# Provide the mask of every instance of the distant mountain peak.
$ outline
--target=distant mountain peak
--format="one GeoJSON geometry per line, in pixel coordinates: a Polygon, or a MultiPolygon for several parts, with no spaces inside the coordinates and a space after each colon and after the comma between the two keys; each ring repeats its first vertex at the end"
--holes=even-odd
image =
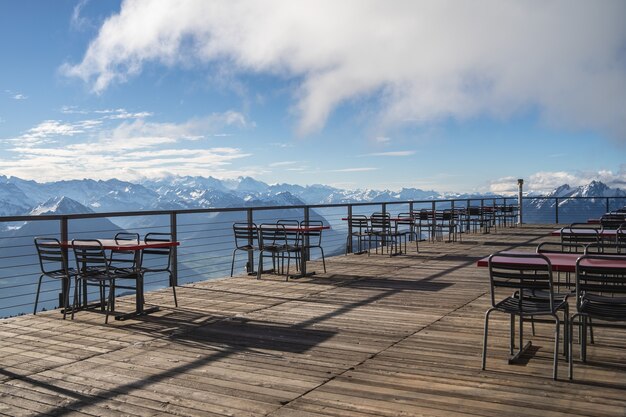
{"type": "Polygon", "coordinates": [[[93,210],[66,196],[61,196],[57,197],[53,197],[31,210],[30,215],[43,215],[66,214],[76,214],[93,213],[93,210]]]}

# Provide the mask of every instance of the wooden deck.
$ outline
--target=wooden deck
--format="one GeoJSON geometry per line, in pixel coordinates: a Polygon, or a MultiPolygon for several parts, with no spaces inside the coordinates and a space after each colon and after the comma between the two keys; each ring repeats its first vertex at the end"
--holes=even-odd
{"type": "MultiPolygon", "coordinates": [[[[487,371],[480,370],[483,317],[489,302],[486,269],[475,267],[475,260],[492,252],[520,246],[531,250],[538,242],[555,239],[547,236],[554,227],[525,227],[484,235],[464,235],[464,243],[420,243],[420,252],[391,258],[379,255],[343,256],[327,259],[328,274],[285,282],[282,277],[266,275],[259,281],[247,276],[187,285],[178,289],[179,308],[174,308],[169,290],[147,294],[147,303],[163,306],[161,311],[145,318],[104,325],[104,316],[90,312],[77,313],[75,320],[63,320],[58,311],[0,320],[0,414],[10,416],[241,416],[389,416],[408,415],[563,416],[584,415],[607,416],[626,415],[626,332],[596,331],[596,344],[590,347],[588,364],[575,363],[575,382],[568,382],[566,361],[560,358],[560,381],[552,381],[552,326],[539,324],[533,341],[534,353],[521,365],[508,365],[508,318],[494,313],[491,328],[487,371]]],[[[310,269],[321,269],[315,262],[310,269]]]]}

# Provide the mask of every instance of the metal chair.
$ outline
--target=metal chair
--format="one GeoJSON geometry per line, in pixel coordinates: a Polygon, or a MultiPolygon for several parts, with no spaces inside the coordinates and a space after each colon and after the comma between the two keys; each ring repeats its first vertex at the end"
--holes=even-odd
{"type": "Polygon", "coordinates": [[[615,327],[613,323],[604,324],[597,321],[599,320],[611,322],[626,321],[626,265],[626,256],[621,256],[592,254],[594,255],[584,255],[576,261],[576,313],[571,317],[569,332],[569,378],[573,380],[573,332],[574,324],[580,324],[579,338],[581,361],[586,362],[587,339],[586,334],[589,320],[594,319],[593,327],[615,327]]]}
{"type": "Polygon", "coordinates": [[[523,345],[523,325],[524,319],[539,316],[550,316],[554,318],[555,324],[555,335],[553,369],[553,379],[557,380],[559,345],[560,319],[556,313],[560,310],[564,310],[565,333],[564,341],[567,341],[568,305],[566,299],[558,301],[554,295],[552,269],[550,262],[543,254],[496,253],[491,255],[488,260],[489,273],[490,277],[491,307],[485,315],[483,349],[482,356],[482,369],[486,369],[486,362],[489,316],[494,310],[510,315],[511,321],[510,353],[512,356],[508,362],[515,361],[531,343],[523,345]],[[496,292],[499,288],[509,290],[515,290],[514,294],[506,297],[500,301],[496,301],[496,292]],[[515,333],[514,329],[516,316],[519,317],[519,351],[514,355],[515,341],[515,333]],[[507,263],[505,258],[518,258],[529,261],[523,265],[507,263]],[[547,298],[534,296],[537,291],[543,291],[547,293],[547,298]]]}
{"type": "MultiPolygon", "coordinates": [[[[172,259],[172,246],[164,247],[146,248],[141,251],[140,270],[140,275],[141,282],[137,285],[143,285],[143,281],[146,273],[167,273],[169,278],[169,284],[172,289],[175,306],[178,307],[175,282],[173,273],[171,269],[172,259]],[[146,266],[148,262],[159,261],[159,264],[152,266],[146,266]]],[[[145,235],[144,241],[147,243],[156,243],[173,242],[173,237],[171,233],[162,233],[152,232],[145,235]]]]}
{"type": "MultiPolygon", "coordinates": [[[[136,251],[118,249],[116,250],[111,250],[109,256],[109,267],[115,270],[119,270],[131,274],[137,272],[136,263],[137,262],[136,251]]],[[[115,235],[114,239],[116,244],[131,243],[139,244],[139,240],[140,238],[138,233],[120,232],[115,235]]]]}
{"type": "Polygon", "coordinates": [[[409,213],[400,213],[397,217],[395,224],[395,232],[403,236],[404,240],[405,252],[407,249],[407,239],[410,241],[415,241],[416,248],[416,252],[419,252],[419,248],[418,245],[419,239],[418,235],[416,231],[417,227],[413,216],[409,213]]]}
{"type": "Polygon", "coordinates": [[[369,243],[370,233],[369,226],[369,222],[368,218],[364,215],[353,215],[348,219],[349,223],[349,228],[347,237],[346,242],[346,250],[345,254],[347,255],[350,247],[352,246],[351,243],[352,238],[356,238],[357,240],[358,253],[363,253],[363,243],[366,239],[369,243]]]}
{"type": "MultiPolygon", "coordinates": [[[[233,223],[233,231],[235,242],[235,248],[232,255],[231,270],[230,276],[232,277],[234,272],[235,256],[237,251],[243,251],[248,254],[253,253],[258,250],[258,246],[254,244],[258,238],[257,225],[254,223],[233,223]]],[[[251,267],[246,269],[251,270],[251,267]]]]}
{"type": "MultiPolygon", "coordinates": [[[[257,279],[261,279],[261,275],[263,271],[263,259],[269,256],[272,258],[274,270],[277,270],[275,261],[278,257],[282,257],[286,253],[295,249],[295,248],[287,243],[287,235],[284,224],[261,224],[258,229],[259,255],[259,262],[257,272],[257,279]]],[[[287,257],[288,261],[286,279],[288,281],[290,264],[290,257],[287,257]]]]}
{"type": "MultiPolygon", "coordinates": [[[[326,269],[324,252],[323,248],[321,244],[322,234],[322,229],[318,230],[307,230],[307,228],[314,227],[322,227],[324,222],[317,220],[310,220],[308,221],[304,220],[300,222],[301,232],[301,238],[303,251],[308,251],[313,248],[318,248],[321,252],[323,264],[324,273],[326,273],[326,269]]],[[[303,256],[308,256],[308,254],[303,253],[303,256]]]]}
{"type": "Polygon", "coordinates": [[[303,247],[303,239],[301,234],[299,221],[294,219],[279,219],[276,223],[285,227],[285,235],[286,243],[288,247],[286,251],[285,250],[280,258],[282,271],[284,271],[284,262],[286,256],[295,260],[296,270],[300,270],[300,265],[303,247]]]}
{"type": "Polygon", "coordinates": [[[41,271],[38,283],[35,301],[33,314],[36,315],[42,281],[44,277],[62,281],[62,299],[63,317],[65,320],[69,302],[69,296],[71,284],[71,278],[75,275],[76,270],[68,267],[66,252],[61,246],[59,240],[55,238],[39,237],[35,237],[34,242],[37,250],[41,271]]]}
{"type": "Polygon", "coordinates": [[[71,319],[74,319],[74,313],[78,309],[80,297],[79,289],[84,290],[83,299],[83,305],[87,307],[88,301],[87,287],[91,284],[99,287],[101,308],[106,311],[105,324],[108,323],[109,316],[114,310],[115,286],[115,279],[124,275],[109,268],[109,261],[101,242],[98,240],[72,240],[72,246],[77,266],[77,273],[75,276],[75,285],[74,302],[71,319]],[[108,297],[105,297],[105,288],[109,289],[108,297]]]}
{"type": "Polygon", "coordinates": [[[573,223],[568,226],[561,229],[561,243],[565,244],[586,245],[592,243],[598,244],[602,242],[601,236],[602,228],[600,225],[595,225],[584,223],[573,223]]]}
{"type": "Polygon", "coordinates": [[[380,239],[381,245],[381,253],[384,246],[391,256],[400,253],[398,249],[399,245],[399,240],[403,233],[397,231],[391,227],[391,221],[389,213],[382,213],[378,212],[372,214],[370,218],[370,242],[373,237],[375,241],[375,249],[378,254],[378,242],[380,239]]]}

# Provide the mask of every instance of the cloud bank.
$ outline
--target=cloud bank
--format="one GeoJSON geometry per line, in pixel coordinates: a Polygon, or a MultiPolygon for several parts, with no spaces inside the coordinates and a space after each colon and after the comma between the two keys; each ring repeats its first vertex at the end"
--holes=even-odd
{"type": "Polygon", "coordinates": [[[219,145],[213,134],[223,128],[242,129],[249,124],[242,114],[231,111],[195,118],[179,123],[155,122],[145,120],[147,112],[130,113],[123,109],[89,112],[78,109],[67,110],[75,114],[100,114],[99,118],[72,121],[58,120],[46,120],[29,129],[20,136],[0,141],[9,145],[6,150],[10,157],[0,159],[0,171],[4,174],[23,178],[40,180],[44,175],[46,181],[76,178],[108,179],[113,178],[129,180],[173,174],[231,177],[240,174],[228,171],[232,162],[251,155],[236,147],[219,145]]]}
{"type": "Polygon", "coordinates": [[[480,0],[475,1],[351,0],[283,1],[127,0],[122,3],[120,12],[105,21],[79,63],[63,65],[62,70],[66,75],[82,78],[98,94],[114,83],[123,83],[139,75],[146,64],[155,63],[171,67],[188,67],[215,64],[234,72],[271,74],[297,84],[294,101],[299,131],[305,134],[321,129],[334,108],[348,100],[374,97],[378,102],[381,123],[431,123],[450,118],[461,120],[482,116],[505,118],[530,111],[536,112],[544,123],[560,128],[597,130],[626,141],[626,107],[623,102],[626,95],[626,2],[615,0],[596,2],[578,0],[518,1],[480,0]]]}

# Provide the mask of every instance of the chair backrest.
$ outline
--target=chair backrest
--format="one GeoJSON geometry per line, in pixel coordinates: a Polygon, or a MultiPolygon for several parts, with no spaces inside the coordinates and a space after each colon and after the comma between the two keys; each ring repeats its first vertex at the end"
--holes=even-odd
{"type": "Polygon", "coordinates": [[[584,254],[591,254],[622,255],[626,256],[626,246],[615,242],[603,242],[597,243],[593,242],[585,246],[584,254]]]}
{"type": "Polygon", "coordinates": [[[543,242],[536,247],[536,253],[577,253],[584,254],[585,250],[585,245],[583,244],[564,242],[543,242]]]}
{"type": "MultiPolygon", "coordinates": [[[[135,251],[119,249],[121,250],[110,250],[109,262],[111,267],[126,268],[133,268],[136,262],[135,251]]],[[[132,243],[139,244],[139,233],[120,232],[114,236],[115,244],[132,243]]]]}
{"type": "Polygon", "coordinates": [[[391,224],[390,217],[389,213],[376,212],[371,215],[370,219],[371,229],[376,232],[383,232],[388,233],[391,229],[391,224]]]}
{"type": "Polygon", "coordinates": [[[616,229],[620,227],[624,223],[626,223],[626,214],[618,213],[609,213],[611,214],[606,214],[601,217],[600,222],[601,226],[605,229],[616,229]]]}
{"type": "Polygon", "coordinates": [[[576,263],[576,292],[577,306],[580,307],[581,298],[583,294],[594,294],[609,298],[621,294],[626,294],[626,256],[588,254],[579,258],[576,263]]]}
{"type": "Polygon", "coordinates": [[[102,244],[99,240],[79,239],[74,239],[72,242],[72,246],[79,276],[87,276],[95,272],[99,274],[108,273],[109,267],[109,262],[102,244]]]}
{"type": "Polygon", "coordinates": [[[258,229],[258,235],[259,247],[262,249],[271,249],[272,247],[283,246],[287,245],[287,235],[285,230],[285,226],[281,224],[261,224],[258,229]]]}
{"type": "Polygon", "coordinates": [[[353,215],[349,218],[353,228],[357,228],[359,229],[359,233],[363,232],[363,230],[367,229],[369,225],[369,219],[364,215],[353,215]]]}
{"type": "Polygon", "coordinates": [[[601,243],[601,235],[602,227],[599,225],[595,225],[584,223],[572,223],[572,224],[561,229],[561,242],[566,243],[578,244],[601,243]]]}
{"type": "Polygon", "coordinates": [[[304,229],[301,231],[302,237],[308,239],[308,246],[312,247],[321,245],[322,230],[321,227],[323,227],[323,222],[319,220],[304,220],[300,222],[300,227],[304,229]],[[305,230],[311,227],[320,227],[320,230],[305,230]]]}
{"type": "Polygon", "coordinates": [[[34,240],[38,255],[41,271],[44,274],[61,271],[64,271],[67,275],[68,269],[67,271],[68,265],[65,250],[62,248],[59,240],[55,238],[41,237],[35,237],[34,240]]]}
{"type": "MultiPolygon", "coordinates": [[[[171,264],[172,246],[165,246],[167,247],[146,248],[141,251],[141,264],[144,266],[145,258],[148,257],[152,260],[157,259],[161,259],[164,264],[162,263],[157,267],[150,267],[149,269],[154,272],[161,271],[169,271],[171,264]]],[[[173,242],[173,237],[171,233],[150,232],[146,234],[144,238],[144,243],[158,243],[173,242]]]]}
{"type": "Polygon", "coordinates": [[[299,221],[294,219],[278,219],[277,224],[285,227],[285,235],[287,244],[292,245],[299,245],[301,241],[300,242],[301,233],[299,229],[300,225],[299,221]]]}
{"type": "Polygon", "coordinates": [[[258,238],[257,226],[254,222],[250,224],[241,222],[242,223],[233,223],[233,232],[235,240],[235,244],[237,248],[242,248],[253,244],[258,238]]]}
{"type": "Polygon", "coordinates": [[[554,304],[553,279],[551,263],[547,257],[541,254],[531,253],[526,254],[514,253],[500,252],[491,255],[488,259],[488,264],[490,279],[492,307],[496,305],[495,293],[497,288],[503,288],[515,290],[518,294],[519,302],[519,312],[524,313],[524,305],[522,301],[537,291],[546,291],[549,296],[550,309],[553,310],[554,304]]]}

